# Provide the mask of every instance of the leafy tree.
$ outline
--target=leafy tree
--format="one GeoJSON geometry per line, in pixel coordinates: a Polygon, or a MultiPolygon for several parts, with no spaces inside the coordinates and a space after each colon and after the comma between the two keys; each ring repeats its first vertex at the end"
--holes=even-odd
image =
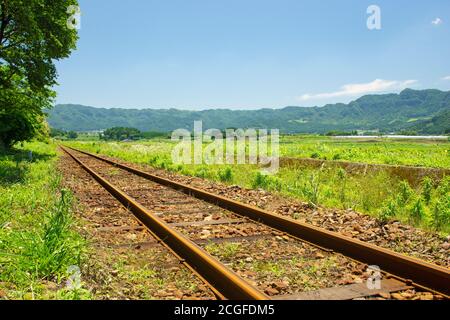
{"type": "Polygon", "coordinates": [[[171,134],[167,133],[152,131],[146,131],[148,132],[143,132],[141,133],[142,137],[146,139],[161,138],[170,137],[170,135],[171,134]]]}
{"type": "Polygon", "coordinates": [[[67,134],[67,138],[70,139],[77,139],[78,137],[78,136],[77,132],[73,131],[69,131],[67,134]]]}
{"type": "Polygon", "coordinates": [[[9,86],[12,75],[19,75],[25,78],[33,90],[44,90],[56,84],[56,68],[53,61],[69,57],[71,51],[75,49],[77,37],[77,31],[68,27],[67,22],[69,18],[67,10],[70,5],[78,5],[77,0],[0,0],[0,65],[5,65],[0,74],[1,86],[9,86]]]}
{"type": "Polygon", "coordinates": [[[63,130],[52,128],[50,130],[50,136],[54,138],[55,137],[62,137],[66,135],[68,133],[63,130]]]}
{"type": "Polygon", "coordinates": [[[116,127],[108,129],[102,134],[102,139],[107,140],[123,140],[128,139],[135,140],[141,138],[142,136],[141,132],[137,129],[135,128],[119,127],[116,127]]]}
{"type": "Polygon", "coordinates": [[[413,130],[403,130],[397,133],[400,135],[407,136],[415,136],[417,135],[417,131],[413,130]]]}
{"type": "Polygon", "coordinates": [[[333,130],[326,133],[327,136],[354,136],[358,135],[358,132],[355,130],[354,130],[350,132],[334,130],[333,130]]]}
{"type": "Polygon", "coordinates": [[[18,75],[14,75],[11,80],[12,86],[0,89],[0,144],[10,148],[15,142],[28,140],[36,136],[42,135],[46,135],[47,131],[44,115],[42,109],[51,107],[49,97],[54,95],[50,92],[39,91],[34,92],[25,80],[18,75]]]}
{"type": "Polygon", "coordinates": [[[7,147],[10,147],[16,143],[16,142],[28,140],[39,135],[46,135],[46,123],[44,117],[34,117],[32,114],[24,112],[9,112],[7,113],[0,113],[0,140],[1,144],[7,147]]]}
{"type": "Polygon", "coordinates": [[[45,133],[47,129],[44,123],[44,114],[43,110],[51,108],[55,93],[51,88],[57,84],[56,80],[57,74],[54,61],[68,57],[75,48],[77,37],[77,31],[68,27],[67,22],[69,18],[67,10],[70,5],[77,5],[77,0],[0,0],[0,139],[0,143],[9,146],[18,141],[28,140],[37,135],[45,133]]]}

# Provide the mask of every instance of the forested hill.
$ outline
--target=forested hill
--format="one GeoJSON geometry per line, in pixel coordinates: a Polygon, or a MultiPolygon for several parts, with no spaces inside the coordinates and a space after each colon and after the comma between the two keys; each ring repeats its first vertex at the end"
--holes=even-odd
{"type": "Polygon", "coordinates": [[[445,92],[437,90],[417,90],[407,89],[398,94],[366,95],[348,104],[337,103],[320,107],[288,107],[281,109],[237,110],[222,109],[198,111],[185,111],[173,109],[111,109],[97,108],[78,105],[58,105],[49,111],[48,121],[51,127],[59,129],[81,131],[99,130],[117,126],[134,127],[144,131],[156,131],[167,132],[180,128],[192,129],[194,120],[203,120],[204,128],[277,128],[286,133],[322,133],[334,130],[344,131],[359,130],[373,130],[378,129],[384,132],[391,132],[403,130],[414,130],[420,133],[438,134],[450,132],[450,91],[445,92]]]}

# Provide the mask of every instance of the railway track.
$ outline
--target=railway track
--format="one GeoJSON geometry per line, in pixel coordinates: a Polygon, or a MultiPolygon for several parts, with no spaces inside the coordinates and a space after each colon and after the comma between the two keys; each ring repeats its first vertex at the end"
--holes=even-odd
{"type": "Polygon", "coordinates": [[[287,218],[176,182],[150,174],[90,153],[65,147],[60,147],[110,193],[134,214],[150,233],[174,252],[204,281],[210,286],[219,298],[238,299],[351,299],[375,296],[382,293],[396,292],[411,289],[430,292],[448,299],[450,292],[450,273],[448,269],[397,253],[287,218]],[[369,274],[365,273],[369,265],[376,265],[381,269],[380,288],[365,285],[369,274]],[[267,268],[284,268],[278,271],[264,272],[267,268]],[[273,273],[280,275],[273,279],[273,273]]]}

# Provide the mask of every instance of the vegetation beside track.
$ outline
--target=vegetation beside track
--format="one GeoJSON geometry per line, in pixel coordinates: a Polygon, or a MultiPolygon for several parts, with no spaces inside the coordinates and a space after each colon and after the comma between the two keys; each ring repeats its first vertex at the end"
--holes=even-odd
{"type": "MultiPolygon", "coordinates": [[[[109,142],[69,142],[70,146],[94,153],[115,157],[127,161],[140,164],[145,164],[190,176],[194,176],[248,188],[259,188],[276,192],[308,202],[312,205],[319,205],[334,208],[352,209],[378,217],[382,221],[396,219],[408,224],[428,230],[440,232],[446,234],[450,234],[450,176],[439,182],[425,178],[418,186],[411,186],[406,182],[383,171],[351,174],[338,167],[322,168],[283,168],[274,176],[262,176],[258,167],[250,165],[176,165],[171,163],[171,150],[175,144],[168,140],[155,140],[153,141],[125,143],[109,142]]],[[[432,154],[439,154],[447,152],[448,143],[435,144],[435,151],[428,151],[432,154]]],[[[366,147],[366,154],[376,153],[369,143],[366,147]]],[[[402,153],[402,148],[396,151],[398,158],[402,153]]],[[[408,148],[414,150],[414,141],[408,148]]],[[[387,147],[395,150],[395,145],[387,147]]],[[[404,153],[404,157],[408,157],[409,153],[404,153]]],[[[337,148],[341,145],[338,141],[337,148]]],[[[283,141],[280,148],[283,149],[283,141]]],[[[423,146],[424,150],[429,147],[423,146]]],[[[303,148],[299,143],[298,147],[303,148]]]]}
{"type": "MultiPolygon", "coordinates": [[[[323,160],[336,160],[374,164],[400,165],[433,168],[443,168],[450,169],[450,141],[440,140],[414,140],[378,138],[374,139],[342,139],[324,136],[306,135],[280,136],[280,157],[309,158],[323,160]]],[[[156,151],[159,158],[170,159],[171,150],[177,144],[167,139],[159,137],[152,139],[123,143],[111,141],[99,141],[98,135],[92,135],[80,134],[75,143],[86,143],[92,150],[96,150],[107,144],[109,148],[105,150],[115,149],[135,151],[140,151],[140,159],[144,153],[152,157],[156,151]]]]}
{"type": "Polygon", "coordinates": [[[408,140],[402,139],[398,140],[385,138],[369,139],[342,139],[319,136],[286,136],[281,139],[280,148],[280,152],[282,156],[302,158],[312,158],[324,160],[338,160],[376,164],[401,165],[438,168],[450,168],[450,141],[422,140],[408,140]]]}
{"type": "Polygon", "coordinates": [[[0,299],[80,299],[90,297],[90,293],[83,289],[76,277],[77,266],[81,266],[85,245],[84,241],[74,228],[76,222],[72,214],[73,200],[71,192],[61,188],[61,176],[56,171],[57,154],[56,145],[37,142],[24,144],[8,151],[0,151],[0,299]]]}

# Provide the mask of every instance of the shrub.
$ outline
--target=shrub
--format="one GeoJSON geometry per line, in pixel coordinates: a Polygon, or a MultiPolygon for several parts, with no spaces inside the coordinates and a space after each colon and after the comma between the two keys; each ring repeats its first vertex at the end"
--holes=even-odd
{"type": "Polygon", "coordinates": [[[450,225],[450,202],[447,198],[447,200],[437,200],[433,209],[432,222],[432,226],[437,230],[441,230],[450,225]]]}
{"type": "Polygon", "coordinates": [[[304,185],[303,192],[303,194],[313,206],[317,206],[319,203],[319,195],[320,191],[321,181],[320,173],[318,174],[312,173],[309,178],[308,183],[304,185]]]}
{"type": "Polygon", "coordinates": [[[149,160],[148,161],[150,165],[155,166],[158,162],[159,160],[159,156],[157,155],[155,156],[151,156],[149,160]]]}
{"type": "Polygon", "coordinates": [[[413,191],[408,182],[406,181],[401,181],[399,185],[400,191],[400,193],[398,197],[399,203],[399,204],[403,206],[404,205],[407,203],[413,193],[413,191]]]}
{"type": "Polygon", "coordinates": [[[280,179],[264,174],[257,172],[253,179],[252,183],[252,188],[256,189],[257,188],[268,190],[272,190],[281,191],[282,185],[283,185],[280,179]]]}
{"type": "Polygon", "coordinates": [[[315,151],[312,155],[311,153],[311,158],[315,159],[319,159],[320,158],[320,154],[316,152],[315,151]]]}
{"type": "Polygon", "coordinates": [[[209,176],[209,172],[207,168],[201,167],[196,170],[194,174],[196,177],[205,179],[206,178],[209,176]]]}
{"type": "Polygon", "coordinates": [[[160,159],[157,163],[158,164],[156,164],[158,168],[165,169],[167,169],[169,165],[164,159],[160,159]]]}
{"type": "Polygon", "coordinates": [[[398,210],[396,202],[391,199],[392,200],[387,201],[383,207],[381,209],[379,213],[379,218],[382,222],[386,222],[393,217],[397,216],[398,212],[398,210]]]}
{"type": "Polygon", "coordinates": [[[260,188],[264,189],[268,187],[269,183],[269,176],[262,174],[259,172],[257,172],[252,182],[252,188],[260,188]]]}
{"type": "Polygon", "coordinates": [[[422,185],[422,196],[426,204],[429,205],[431,200],[433,185],[433,184],[432,180],[428,177],[427,177],[423,180],[422,185]]]}
{"type": "Polygon", "coordinates": [[[437,189],[437,192],[440,197],[448,197],[448,196],[450,192],[450,176],[445,176],[443,180],[440,183],[437,189]]]}
{"type": "Polygon", "coordinates": [[[409,217],[410,223],[416,224],[423,220],[423,219],[425,216],[425,209],[421,198],[418,198],[414,203],[410,211],[409,217]]]}
{"type": "Polygon", "coordinates": [[[219,170],[218,175],[220,181],[225,182],[232,182],[233,180],[233,173],[231,168],[229,167],[228,167],[224,170],[219,170]]]}

